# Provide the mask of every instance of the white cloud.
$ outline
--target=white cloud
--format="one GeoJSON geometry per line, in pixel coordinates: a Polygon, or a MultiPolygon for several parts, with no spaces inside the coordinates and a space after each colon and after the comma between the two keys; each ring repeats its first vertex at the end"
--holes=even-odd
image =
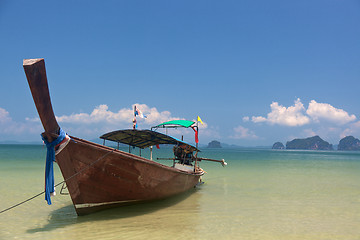
{"type": "Polygon", "coordinates": [[[254,116],[253,115],[252,120],[254,123],[266,122],[267,120],[267,119],[261,116],[256,117],[254,116]]]}
{"type": "Polygon", "coordinates": [[[274,101],[270,106],[271,110],[266,117],[260,116],[252,116],[251,121],[255,123],[260,123],[265,122],[272,125],[276,124],[279,125],[295,127],[299,127],[307,125],[310,126],[306,129],[302,129],[297,135],[297,137],[308,137],[318,135],[330,142],[336,143],[343,137],[351,135],[356,136],[360,135],[360,121],[356,121],[356,116],[345,111],[345,110],[336,108],[329,104],[325,103],[319,103],[314,100],[310,101],[307,110],[304,106],[298,98],[291,107],[285,107],[274,101]]]}
{"type": "Polygon", "coordinates": [[[339,138],[344,138],[344,137],[352,135],[355,136],[359,136],[360,134],[360,121],[357,121],[357,122],[350,124],[350,126],[342,131],[339,136],[341,137],[339,138]]]}
{"type": "Polygon", "coordinates": [[[94,108],[94,110],[90,113],[74,113],[70,115],[65,115],[57,117],[57,121],[60,123],[90,124],[103,123],[122,126],[127,125],[132,122],[134,116],[133,109],[134,105],[135,105],[148,117],[144,119],[137,118],[138,121],[142,121],[146,124],[149,125],[161,122],[176,119],[180,119],[172,117],[170,112],[168,111],[159,112],[156,108],[151,108],[144,104],[134,104],[131,108],[123,108],[116,112],[111,112],[106,104],[102,104],[94,108]]]}
{"type": "MultiPolygon", "coordinates": [[[[144,119],[137,117],[138,124],[140,129],[144,129],[149,128],[161,122],[178,119],[178,117],[173,117],[169,111],[159,111],[155,108],[148,107],[146,104],[135,104],[129,108],[123,108],[116,112],[111,111],[107,105],[103,104],[96,107],[89,113],[74,113],[70,115],[64,115],[56,117],[57,120],[63,129],[70,134],[89,139],[97,137],[106,132],[124,128],[132,128],[133,112],[133,106],[135,105],[148,117],[144,119]]],[[[27,117],[24,122],[15,122],[10,116],[9,112],[2,108],[0,108],[0,133],[3,134],[3,138],[12,139],[17,136],[21,135],[23,138],[27,133],[27,137],[32,136],[37,136],[44,130],[38,117],[31,118],[27,117]]],[[[204,121],[204,125],[199,124],[200,129],[207,129],[207,125],[204,121]]],[[[193,133],[192,129],[189,133],[193,133]]]]}
{"type": "Polygon", "coordinates": [[[356,122],[352,124],[354,128],[356,128],[360,130],[360,121],[359,121],[357,122],[356,122]]]}
{"type": "Polygon", "coordinates": [[[263,122],[267,122],[271,124],[276,124],[288,126],[301,126],[309,123],[310,121],[309,117],[306,116],[302,113],[305,112],[305,109],[299,98],[295,101],[294,106],[292,106],[288,107],[288,108],[281,105],[280,106],[278,102],[274,102],[270,105],[271,109],[271,112],[267,114],[267,118],[260,116],[254,116],[252,117],[252,121],[256,123],[263,122]]]}
{"type": "Polygon", "coordinates": [[[311,100],[306,111],[304,107],[299,98],[294,102],[294,105],[289,107],[285,107],[281,105],[277,102],[273,102],[270,106],[271,108],[271,112],[267,114],[267,117],[259,116],[253,116],[251,119],[252,122],[257,123],[266,122],[270,124],[275,124],[294,127],[297,126],[302,126],[311,123],[311,122],[318,123],[326,121],[340,125],[344,125],[356,120],[356,115],[351,115],[342,109],[338,109],[329,104],[325,103],[318,103],[314,100],[311,100]]]}
{"type": "Polygon", "coordinates": [[[0,123],[3,123],[11,121],[11,119],[9,114],[10,113],[5,110],[6,109],[0,108],[0,109],[0,123]]]}
{"type": "Polygon", "coordinates": [[[0,108],[0,133],[6,135],[8,135],[12,137],[15,135],[19,135],[29,133],[33,133],[37,132],[37,133],[41,132],[40,121],[34,122],[17,122],[12,119],[9,112],[4,109],[5,108],[0,108]]]}
{"type": "Polygon", "coordinates": [[[242,118],[244,119],[242,120],[245,122],[247,122],[251,119],[247,116],[246,116],[242,118]]]}
{"type": "MultiPolygon", "coordinates": [[[[123,108],[117,111],[111,111],[108,106],[104,104],[97,106],[89,113],[74,113],[70,115],[64,115],[56,117],[62,128],[70,134],[85,138],[93,138],[99,136],[103,133],[119,129],[132,128],[134,115],[133,110],[135,105],[142,111],[146,118],[137,117],[137,121],[139,129],[148,129],[162,122],[178,119],[183,119],[181,118],[172,116],[171,112],[167,111],[159,111],[154,107],[150,107],[145,104],[136,103],[128,108],[123,108]]],[[[183,131],[181,133],[175,129],[171,130],[171,134],[178,134],[181,138],[181,135],[193,135],[193,130],[183,131]]],[[[203,125],[199,123],[199,129],[201,129],[201,136],[206,133],[207,125],[205,121],[203,125]]]]}
{"type": "Polygon", "coordinates": [[[27,117],[24,119],[28,122],[34,122],[39,123],[41,121],[39,117],[37,117],[31,118],[27,117]]]}
{"type": "Polygon", "coordinates": [[[68,115],[59,116],[61,117],[56,117],[58,122],[61,123],[74,123],[89,124],[102,122],[109,123],[113,123],[125,121],[127,122],[131,122],[132,120],[133,113],[132,109],[122,109],[115,113],[108,110],[108,106],[104,104],[96,107],[95,108],[90,114],[86,113],[76,113],[66,116],[68,115]]]}
{"type": "Polygon", "coordinates": [[[318,103],[314,100],[312,100],[309,104],[309,106],[306,112],[315,122],[319,122],[320,120],[324,120],[332,122],[341,125],[343,125],[356,120],[356,116],[354,115],[350,115],[345,111],[342,109],[338,109],[326,103],[318,103]]]}
{"type": "Polygon", "coordinates": [[[234,135],[230,136],[230,138],[237,139],[258,139],[258,136],[252,131],[240,125],[234,128],[234,135]]]}

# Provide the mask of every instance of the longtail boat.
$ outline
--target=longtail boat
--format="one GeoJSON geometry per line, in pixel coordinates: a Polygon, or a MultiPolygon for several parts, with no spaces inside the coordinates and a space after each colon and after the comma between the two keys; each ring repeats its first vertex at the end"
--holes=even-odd
{"type": "MultiPolygon", "coordinates": [[[[197,157],[198,148],[162,133],[151,130],[142,130],[132,129],[115,131],[101,136],[102,139],[123,143],[136,147],[142,148],[154,146],[160,144],[173,144],[176,151],[174,162],[173,166],[168,166],[149,159],[114,148],[92,142],[72,136],[68,136],[59,126],[54,114],[49,93],[44,59],[24,59],[23,65],[28,82],[40,119],[45,130],[42,137],[48,149],[45,172],[46,177],[45,184],[45,199],[51,204],[51,196],[54,192],[54,185],[52,165],[54,160],[58,164],[70,195],[77,214],[82,215],[117,206],[162,199],[182,193],[194,187],[199,183],[204,172],[199,166],[199,161],[204,160],[221,162],[224,166],[224,160],[220,161],[197,157]],[[195,156],[191,153],[195,151],[195,156]]],[[[157,129],[165,125],[158,125],[157,129]]]]}

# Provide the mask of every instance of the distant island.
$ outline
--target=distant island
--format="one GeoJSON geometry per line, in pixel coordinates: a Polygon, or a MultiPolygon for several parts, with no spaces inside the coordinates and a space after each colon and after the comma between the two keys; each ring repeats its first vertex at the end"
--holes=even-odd
{"type": "MultiPolygon", "coordinates": [[[[289,149],[310,150],[334,150],[332,144],[330,144],[322,139],[318,136],[313,136],[315,137],[311,137],[302,139],[295,139],[286,143],[286,148],[285,147],[281,142],[277,142],[273,144],[272,149],[289,149]]],[[[352,136],[347,136],[340,140],[337,150],[344,151],[360,151],[360,140],[352,136]]]]}
{"type": "Polygon", "coordinates": [[[272,149],[285,149],[285,147],[281,142],[277,142],[273,144],[272,149]]]}
{"type": "Polygon", "coordinates": [[[313,136],[315,137],[311,137],[303,139],[295,139],[286,143],[286,149],[294,149],[313,150],[333,150],[333,146],[319,137],[320,136],[313,136]]]}
{"type": "Polygon", "coordinates": [[[340,140],[338,147],[338,150],[353,151],[359,151],[360,149],[360,140],[352,136],[348,136],[340,140]]]}
{"type": "Polygon", "coordinates": [[[221,143],[218,141],[214,140],[210,142],[209,141],[207,148],[222,148],[221,143]]]}

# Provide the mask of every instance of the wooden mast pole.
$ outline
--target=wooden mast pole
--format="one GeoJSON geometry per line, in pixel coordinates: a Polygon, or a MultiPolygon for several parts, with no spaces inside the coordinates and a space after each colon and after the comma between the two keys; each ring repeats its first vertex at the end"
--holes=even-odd
{"type": "Polygon", "coordinates": [[[33,98],[35,104],[41,121],[45,131],[42,135],[50,142],[57,138],[53,134],[59,134],[59,126],[56,120],[53,110],[50,97],[47,79],[44,59],[23,59],[23,66],[28,82],[33,98]]]}
{"type": "MultiPolygon", "coordinates": [[[[196,143],[196,147],[195,160],[195,164],[194,171],[195,173],[197,168],[198,162],[198,156],[197,158],[198,152],[198,140],[196,143]]],[[[198,125],[198,120],[197,118],[196,125],[197,130],[196,128],[197,131],[197,134],[199,134],[198,125]]]]}

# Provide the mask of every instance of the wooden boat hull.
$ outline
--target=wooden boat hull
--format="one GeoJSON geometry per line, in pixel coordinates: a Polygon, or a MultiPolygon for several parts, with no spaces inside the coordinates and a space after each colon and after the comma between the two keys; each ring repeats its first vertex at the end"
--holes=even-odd
{"type": "Polygon", "coordinates": [[[78,215],[83,215],[111,207],[166,198],[186,191],[196,186],[204,172],[190,173],[166,166],[150,160],[131,154],[86,141],[78,138],[71,137],[72,139],[64,149],[60,153],[56,155],[56,160],[60,168],[75,208],[78,215]]]}

